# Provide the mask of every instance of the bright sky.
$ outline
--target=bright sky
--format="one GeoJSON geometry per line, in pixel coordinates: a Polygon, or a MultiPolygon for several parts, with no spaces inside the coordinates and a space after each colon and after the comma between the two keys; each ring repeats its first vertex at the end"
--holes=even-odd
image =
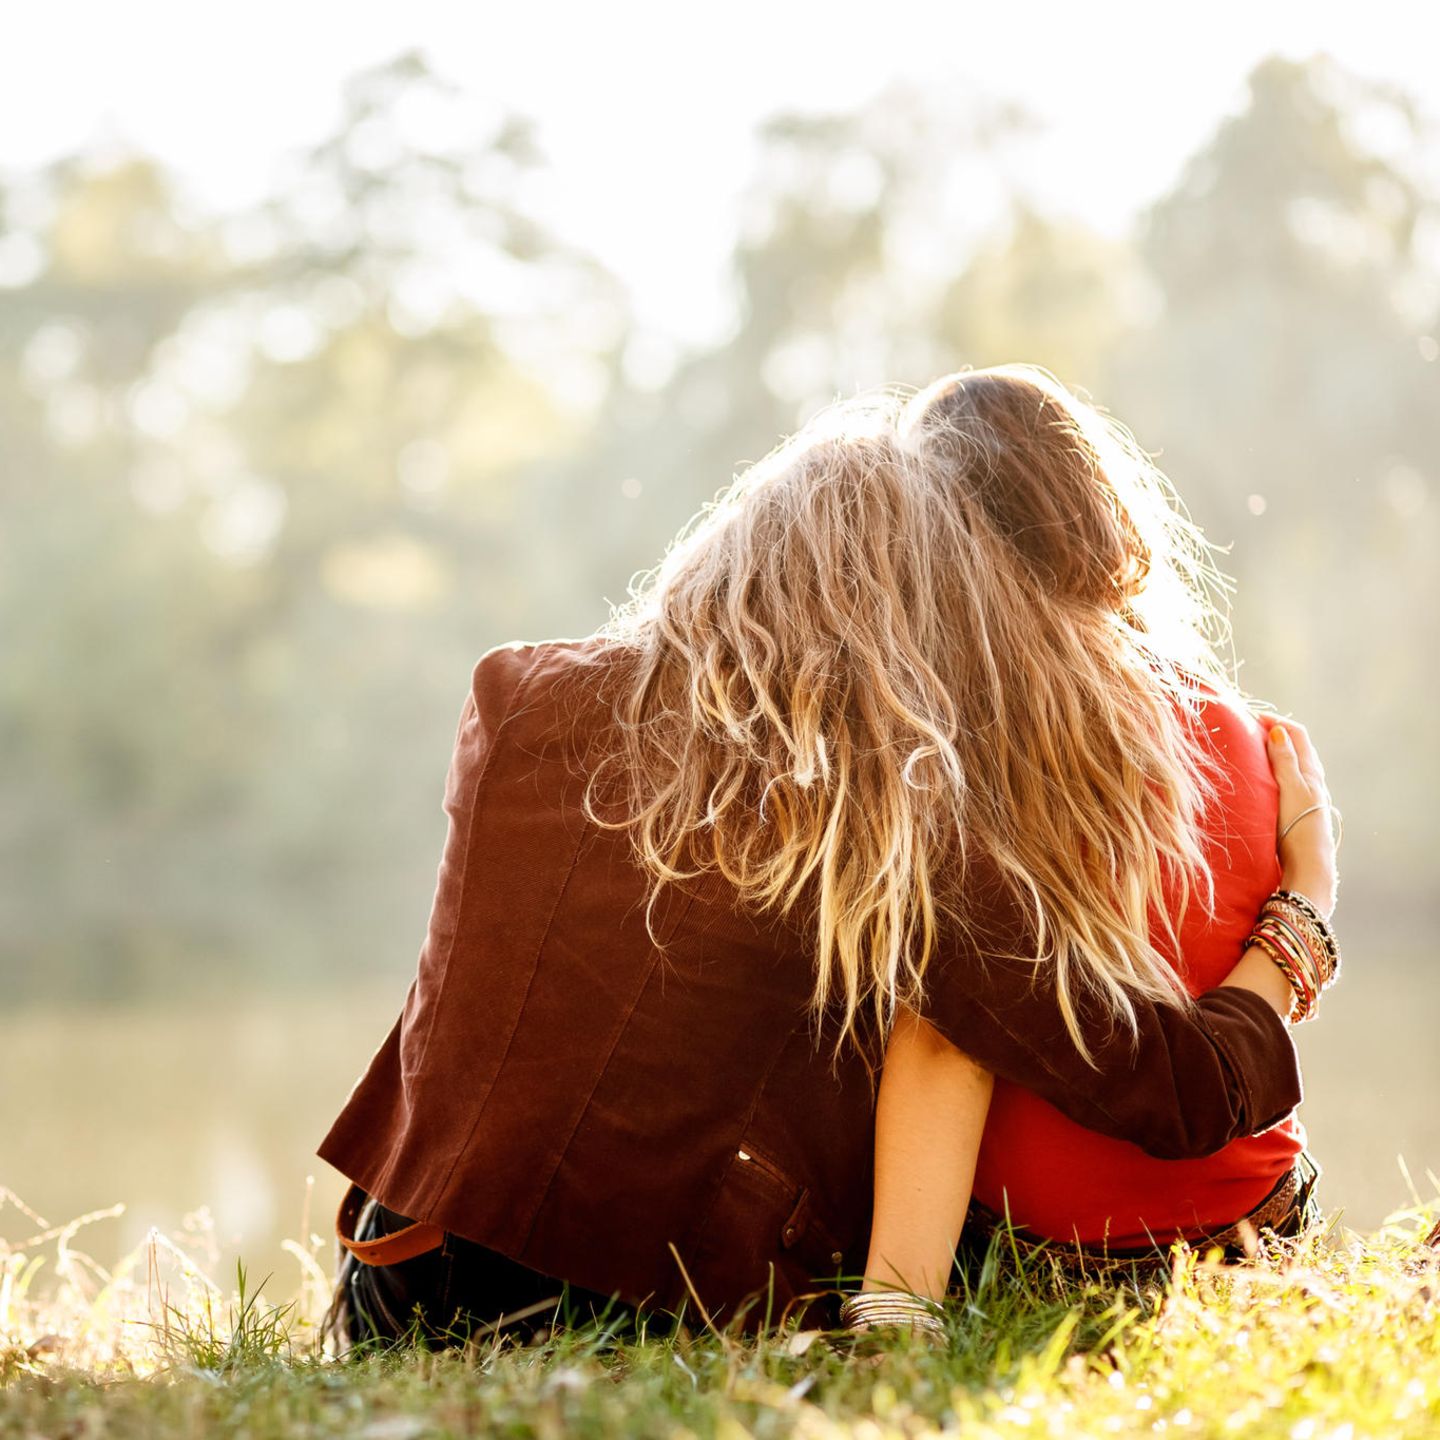
{"type": "Polygon", "coordinates": [[[1245,72],[1271,50],[1301,57],[1323,49],[1360,74],[1397,81],[1440,111],[1440,74],[1432,46],[1416,42],[1414,1],[1211,0],[1203,8],[1124,0],[1096,4],[897,0],[884,6],[740,0],[713,7],[621,0],[553,0],[547,4],[409,0],[399,5],[267,0],[223,7],[152,0],[105,6],[90,0],[48,0],[12,17],[0,55],[0,168],[24,168],[85,145],[122,139],[158,155],[182,173],[196,197],[220,207],[260,195],[285,152],[323,136],[338,117],[340,83],[351,73],[414,46],[470,95],[532,116],[553,167],[550,218],[565,234],[594,251],[630,284],[641,319],[678,337],[699,341],[724,325],[723,272],[758,119],[781,108],[850,109],[895,79],[1021,100],[1050,124],[1020,162],[1020,182],[1037,200],[1114,230],[1172,179],[1182,161],[1242,99],[1245,72]]]}

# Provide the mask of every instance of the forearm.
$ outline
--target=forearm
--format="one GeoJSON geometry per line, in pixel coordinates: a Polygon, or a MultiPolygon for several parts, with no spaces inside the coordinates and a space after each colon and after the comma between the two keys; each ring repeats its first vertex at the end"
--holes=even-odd
{"type": "MultiPolygon", "coordinates": [[[[1221,985],[1247,989],[1263,997],[1283,1019],[1288,1016],[1294,995],[1290,982],[1265,951],[1257,946],[1250,946],[1221,985]]],[[[1307,896],[1328,914],[1333,905],[1333,877],[1303,869],[1287,872],[1282,879],[1283,888],[1307,896]]]]}
{"type": "Polygon", "coordinates": [[[1220,982],[1221,986],[1247,989],[1261,996],[1283,1018],[1288,1016],[1295,993],[1285,975],[1264,951],[1256,946],[1251,946],[1244,953],[1241,959],[1225,979],[1220,982]]]}
{"type": "Polygon", "coordinates": [[[901,1009],[885,1058],[876,1111],[874,1211],[864,1285],[866,1290],[898,1286],[935,1299],[944,1296],[971,1192],[978,1152],[994,1078],[913,1012],[901,1009]]]}

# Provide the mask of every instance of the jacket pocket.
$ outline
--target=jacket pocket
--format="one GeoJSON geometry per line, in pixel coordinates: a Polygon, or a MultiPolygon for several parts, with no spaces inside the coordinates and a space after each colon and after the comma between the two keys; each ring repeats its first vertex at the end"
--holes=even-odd
{"type": "Polygon", "coordinates": [[[743,1145],[731,1156],[713,1202],[684,1259],[694,1287],[708,1310],[725,1309],[727,1316],[746,1306],[747,1324],[778,1320],[797,1297],[832,1287],[844,1263],[842,1248],[822,1220],[810,1190],[793,1179],[769,1157],[743,1145]]]}

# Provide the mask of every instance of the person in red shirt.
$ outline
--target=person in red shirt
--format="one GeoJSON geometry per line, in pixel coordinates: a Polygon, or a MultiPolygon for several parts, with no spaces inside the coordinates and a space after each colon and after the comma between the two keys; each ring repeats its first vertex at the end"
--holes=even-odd
{"type": "MultiPolygon", "coordinates": [[[[1130,1143],[1083,1129],[1030,1091],[1001,1080],[995,1086],[977,1160],[974,1195],[990,1211],[1039,1234],[1085,1245],[1132,1251],[1159,1237],[1199,1238],[1217,1232],[1255,1208],[1296,1161],[1305,1146],[1305,1132],[1294,1112],[1267,1131],[1239,1138],[1208,1158],[1158,1161],[1130,1143]]],[[[1278,788],[1266,753],[1266,729],[1232,698],[1217,696],[1201,701],[1199,720],[1231,784],[1213,799],[1204,816],[1205,855],[1214,880],[1213,908],[1191,904],[1179,925],[1179,954],[1168,954],[1191,996],[1220,985],[1233,967],[1266,897],[1282,885],[1277,849],[1278,788]]]]}
{"type": "MultiPolygon", "coordinates": [[[[1027,1087],[990,1075],[915,1011],[901,1009],[887,1050],[877,1109],[874,1213],[864,1287],[847,1317],[855,1324],[935,1321],[920,1304],[907,1311],[901,1299],[944,1295],[965,1221],[967,1239],[983,1241],[1004,1219],[1019,1233],[1084,1266],[1110,1257],[1159,1257],[1174,1240],[1239,1242],[1241,1218],[1295,1228],[1317,1171],[1305,1152],[1306,1134],[1294,1111],[1261,1132],[1240,1137],[1204,1157],[1161,1159],[1125,1139],[1088,1129],[1027,1087]]],[[[1226,983],[1261,988],[1282,1018],[1294,1018],[1307,979],[1284,968],[1285,948],[1253,943],[1257,915],[1277,891],[1311,903],[1319,937],[1324,939],[1336,887],[1330,804],[1322,767],[1302,726],[1259,715],[1224,681],[1197,678],[1182,708],[1208,781],[1197,819],[1199,893],[1171,884],[1169,915],[1152,915],[1151,945],[1192,998],[1226,983]]],[[[1057,411],[1093,434],[1107,427],[1093,410],[1033,367],[998,367],[943,378],[909,402],[922,418],[941,414],[947,427],[972,425],[995,445],[1022,389],[1030,387],[1037,412],[1057,411]]],[[[1007,473],[1003,463],[988,473],[992,484],[1007,473]]],[[[1026,517],[1015,514],[1015,534],[1026,533],[1026,517]]],[[[1064,533],[1050,529],[1051,544],[1064,545],[1064,533]]]]}

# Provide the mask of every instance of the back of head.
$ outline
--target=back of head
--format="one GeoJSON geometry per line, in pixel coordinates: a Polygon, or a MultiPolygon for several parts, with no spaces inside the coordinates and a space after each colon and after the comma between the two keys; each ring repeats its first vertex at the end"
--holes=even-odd
{"type": "Polygon", "coordinates": [[[1017,564],[1042,605],[1049,600],[1073,613],[1078,621],[1121,622],[1160,667],[1182,665],[1196,672],[1218,674],[1213,645],[1223,627],[1211,588],[1217,577],[1202,536],[1185,515],[1167,481],[1123,425],[1071,393],[1050,372],[1033,365],[1009,364],[945,375],[911,397],[898,419],[898,430],[907,449],[949,476],[954,502],[969,513],[971,523],[1005,546],[994,558],[1002,568],[1017,564]]]}
{"type": "Polygon", "coordinates": [[[1089,984],[1123,1015],[1136,991],[1180,1002],[1174,973],[1151,945],[1150,920],[1204,870],[1196,827],[1205,790],[1200,749],[1185,717],[1199,676],[1220,680],[1211,649],[1203,542],[1174,505],[1163,479],[1125,431],[1035,367],[1013,365],[946,376],[916,394],[880,389],[831,406],[745,472],[682,535],[606,630],[634,649],[637,663],[618,711],[623,819],[654,884],[716,867],[751,905],[800,908],[816,939],[816,1008],[838,998],[847,1033],[863,1006],[885,1027],[896,1003],[917,1000],[942,915],[964,924],[966,875],[982,859],[1031,910],[1035,959],[1055,966],[1072,1033],[1077,986],[1089,984]]]}

